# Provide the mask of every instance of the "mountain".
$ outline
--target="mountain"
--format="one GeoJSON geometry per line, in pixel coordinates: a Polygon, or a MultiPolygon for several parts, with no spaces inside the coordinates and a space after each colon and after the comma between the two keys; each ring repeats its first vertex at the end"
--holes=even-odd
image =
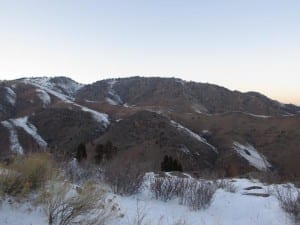
{"type": "Polygon", "coordinates": [[[169,155],[179,160],[185,170],[193,170],[197,171],[205,169],[230,172],[234,167],[238,174],[242,174],[253,171],[276,171],[286,177],[299,177],[300,166],[298,162],[300,158],[300,152],[298,148],[300,140],[300,107],[289,104],[282,104],[259,93],[253,92],[242,93],[211,84],[188,82],[179,79],[154,77],[150,78],[136,77],[101,80],[89,85],[80,84],[67,77],[34,77],[0,82],[0,143],[2,147],[0,151],[0,158],[6,158],[13,154],[25,154],[32,151],[51,151],[64,157],[72,157],[80,143],[85,143],[88,151],[89,160],[93,161],[97,146],[110,142],[115,146],[118,151],[114,157],[129,157],[133,160],[145,162],[151,169],[158,170],[164,156],[169,155]]]}
{"type": "Polygon", "coordinates": [[[254,92],[243,93],[236,91],[231,91],[225,88],[214,85],[201,83],[187,82],[179,79],[169,78],[151,78],[133,77],[129,78],[98,81],[90,85],[85,86],[79,90],[76,96],[76,100],[101,101],[105,101],[114,105],[124,105],[124,104],[136,106],[159,108],[165,110],[171,110],[181,112],[192,112],[213,114],[218,113],[222,113],[236,111],[262,115],[283,115],[298,114],[300,107],[282,104],[276,101],[272,100],[261,94],[254,92]]]}

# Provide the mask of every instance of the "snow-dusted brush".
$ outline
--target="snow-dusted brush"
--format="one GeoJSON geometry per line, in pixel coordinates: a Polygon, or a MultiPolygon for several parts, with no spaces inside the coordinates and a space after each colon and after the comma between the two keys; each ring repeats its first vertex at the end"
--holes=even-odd
{"type": "Polygon", "coordinates": [[[112,198],[107,198],[107,190],[102,187],[98,184],[87,182],[81,186],[72,185],[72,184],[64,180],[58,179],[50,180],[46,189],[44,189],[40,196],[40,202],[43,206],[45,212],[47,216],[49,225],[67,225],[71,224],[90,225],[105,225],[111,220],[119,216],[119,208],[112,198]]]}
{"type": "Polygon", "coordinates": [[[300,224],[300,190],[293,185],[287,185],[283,186],[278,185],[277,184],[271,193],[278,199],[281,207],[290,217],[294,222],[296,225],[300,224]]]}
{"type": "Polygon", "coordinates": [[[199,179],[199,180],[189,177],[186,178],[174,176],[165,176],[163,177],[155,176],[150,183],[150,189],[155,199],[164,201],[168,201],[174,198],[178,198],[179,204],[188,206],[192,210],[198,210],[205,209],[209,207],[213,199],[213,197],[218,187],[215,182],[204,180],[199,179]]]}

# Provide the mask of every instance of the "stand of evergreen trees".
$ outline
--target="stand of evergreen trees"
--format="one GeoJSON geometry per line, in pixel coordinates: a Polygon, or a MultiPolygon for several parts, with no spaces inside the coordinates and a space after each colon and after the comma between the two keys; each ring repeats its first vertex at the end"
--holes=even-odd
{"type": "Polygon", "coordinates": [[[181,172],[183,171],[181,163],[177,161],[178,160],[172,158],[171,156],[165,155],[163,160],[161,164],[161,171],[167,172],[174,171],[181,171],[181,172]]]}

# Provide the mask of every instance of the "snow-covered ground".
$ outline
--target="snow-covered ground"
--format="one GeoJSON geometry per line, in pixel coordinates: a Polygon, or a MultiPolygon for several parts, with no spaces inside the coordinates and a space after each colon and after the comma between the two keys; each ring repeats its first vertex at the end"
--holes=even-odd
{"type": "MultiPolygon", "coordinates": [[[[143,222],[144,225],[172,225],[176,222],[180,221],[184,221],[189,225],[264,225],[268,224],[277,225],[292,225],[292,222],[280,207],[277,199],[272,196],[266,197],[246,195],[250,193],[267,193],[270,187],[262,184],[257,181],[251,181],[247,179],[234,179],[229,181],[235,185],[237,191],[234,193],[227,192],[221,189],[217,190],[212,203],[208,209],[199,211],[193,211],[186,206],[180,205],[177,199],[173,199],[167,202],[164,202],[154,199],[150,191],[146,188],[139,194],[127,197],[116,196],[114,200],[120,206],[121,212],[124,216],[111,221],[108,225],[134,225],[133,221],[139,216],[144,217],[143,222]],[[244,189],[253,186],[259,186],[261,189],[246,190],[244,189]]],[[[31,204],[27,203],[17,203],[6,199],[2,204],[0,211],[0,225],[47,225],[47,218],[40,206],[35,207],[31,204]]]]}

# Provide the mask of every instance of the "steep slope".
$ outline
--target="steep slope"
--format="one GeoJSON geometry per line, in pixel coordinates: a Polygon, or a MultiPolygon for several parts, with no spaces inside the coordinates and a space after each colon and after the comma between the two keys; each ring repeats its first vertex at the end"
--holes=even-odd
{"type": "Polygon", "coordinates": [[[255,168],[251,164],[247,158],[245,160],[245,154],[251,157],[255,157],[255,152],[253,156],[248,150],[254,147],[263,159],[267,159],[263,163],[270,164],[270,169],[277,171],[284,177],[288,177],[293,179],[300,178],[300,167],[299,163],[300,157],[300,153],[299,149],[300,143],[300,116],[274,117],[258,117],[242,113],[235,112],[211,116],[202,114],[186,114],[170,113],[169,116],[173,119],[188,127],[198,133],[204,133],[207,139],[211,143],[218,148],[220,154],[216,166],[226,168],[231,165],[234,165],[239,173],[243,173],[251,171],[255,168]],[[235,143],[242,145],[245,152],[244,156],[236,151],[235,150],[235,143]]]}
{"type": "Polygon", "coordinates": [[[183,81],[178,79],[170,78],[145,78],[137,77],[102,80],[90,85],[82,85],[68,78],[62,77],[51,78],[42,77],[38,78],[24,78],[16,80],[0,82],[0,142],[1,148],[0,157],[5,157],[13,153],[22,154],[32,151],[51,150],[61,154],[73,154],[80,142],[86,143],[89,147],[90,158],[93,158],[94,151],[98,144],[111,140],[119,149],[117,157],[144,160],[151,168],[158,169],[164,155],[170,155],[180,160],[186,170],[200,170],[207,168],[224,171],[234,167],[238,174],[260,170],[265,171],[274,170],[285,176],[300,178],[299,154],[300,136],[299,130],[300,124],[299,107],[292,105],[285,105],[254,92],[244,93],[229,90],[215,85],[183,81]]]}
{"type": "Polygon", "coordinates": [[[218,150],[212,146],[199,136],[191,131],[178,126],[178,124],[159,114],[147,111],[141,111],[122,120],[112,125],[106,134],[100,137],[90,148],[90,152],[94,152],[98,144],[102,143],[103,145],[108,140],[112,142],[118,149],[118,153],[116,157],[130,158],[130,160],[138,160],[144,162],[152,169],[156,170],[160,169],[160,164],[163,159],[164,155],[169,155],[177,159],[182,163],[185,170],[197,170],[205,168],[212,168],[218,156],[218,150]]]}
{"type": "Polygon", "coordinates": [[[2,147],[0,154],[3,157],[12,153],[23,154],[32,151],[37,151],[51,149],[67,152],[74,152],[80,142],[87,142],[99,136],[108,128],[109,122],[108,115],[81,105],[73,101],[73,95],[83,86],[70,79],[62,77],[52,78],[41,77],[43,78],[29,78],[10,81],[2,82],[0,88],[0,94],[2,97],[0,100],[0,128],[1,138],[0,143],[2,147]]]}

